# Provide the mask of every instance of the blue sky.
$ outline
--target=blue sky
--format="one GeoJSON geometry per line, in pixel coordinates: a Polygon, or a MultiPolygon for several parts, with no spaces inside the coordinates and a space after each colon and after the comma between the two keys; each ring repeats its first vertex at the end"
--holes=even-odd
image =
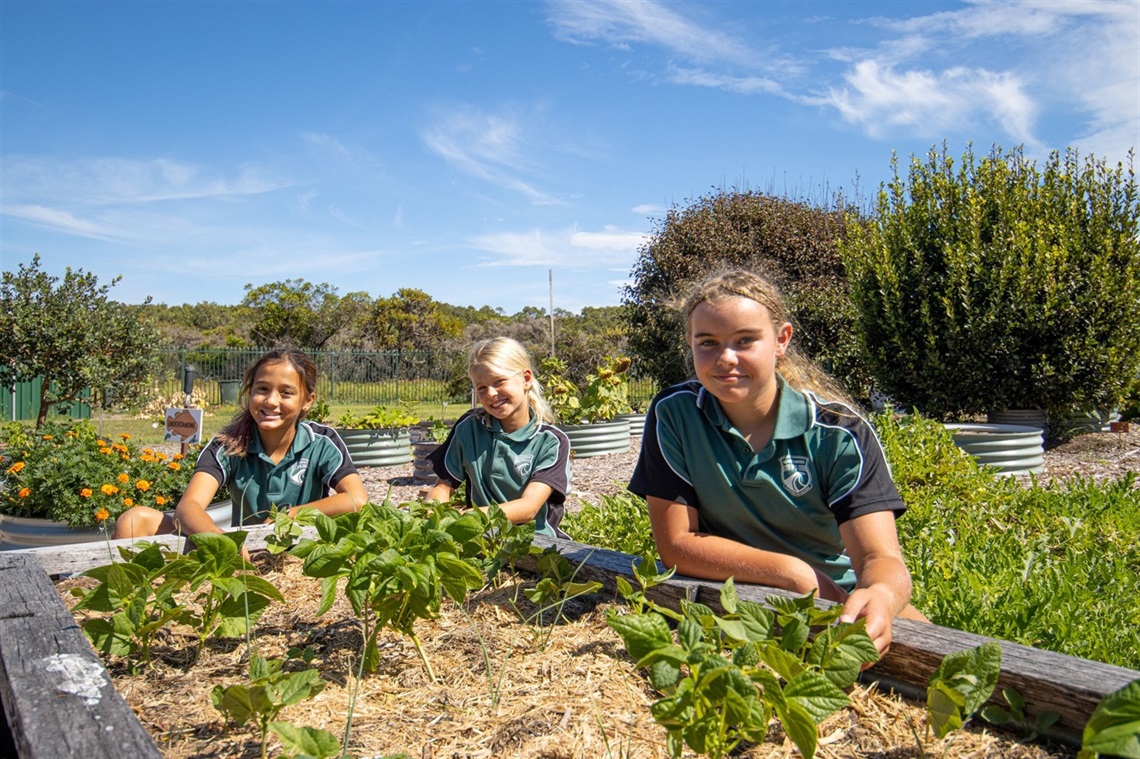
{"type": "Polygon", "coordinates": [[[123,275],[112,296],[121,301],[240,303],[246,285],[300,278],[378,297],[412,286],[443,302],[516,310],[549,305],[548,271],[553,270],[555,308],[616,305],[639,248],[667,209],[721,188],[748,188],[819,199],[836,190],[869,192],[887,177],[892,151],[905,158],[947,141],[952,152],[1022,144],[1036,158],[1070,145],[1116,163],[1140,142],[1140,1],[1076,2],[450,2],[81,2],[0,0],[0,264],[10,271],[39,253],[48,272],[80,267],[105,281],[123,275]]]}

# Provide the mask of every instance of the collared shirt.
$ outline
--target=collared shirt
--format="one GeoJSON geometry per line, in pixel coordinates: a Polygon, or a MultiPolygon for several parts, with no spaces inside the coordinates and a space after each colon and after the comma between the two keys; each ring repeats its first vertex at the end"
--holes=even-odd
{"type": "Polygon", "coordinates": [[[435,474],[454,489],[465,482],[467,506],[485,507],[518,499],[529,482],[541,482],[552,488],[552,494],[535,516],[536,533],[554,537],[564,512],[564,501],[570,486],[570,444],[566,435],[555,427],[541,422],[533,415],[528,423],[514,432],[504,432],[499,421],[481,409],[475,409],[462,416],[456,423],[444,443],[429,455],[435,474]]]}
{"type": "Polygon", "coordinates": [[[845,404],[822,401],[811,392],[799,393],[780,379],[777,414],[772,438],[762,450],[756,452],[729,420],[718,400],[693,379],[662,391],[650,406],[639,460],[629,486],[630,491],[688,505],[699,511],[699,530],[765,550],[796,556],[848,589],[854,586],[855,576],[839,532],[840,523],[876,511],[893,511],[897,517],[906,509],[891,478],[883,449],[871,425],[845,404]]]}
{"type": "Polygon", "coordinates": [[[280,510],[326,498],[344,477],[357,471],[339,434],[332,427],[309,421],[300,421],[290,449],[280,462],[276,463],[265,453],[258,435],[253,434],[246,457],[229,455],[216,437],[199,454],[195,472],[206,472],[228,488],[234,504],[233,526],[259,524],[268,517],[270,506],[275,504],[280,510]]]}

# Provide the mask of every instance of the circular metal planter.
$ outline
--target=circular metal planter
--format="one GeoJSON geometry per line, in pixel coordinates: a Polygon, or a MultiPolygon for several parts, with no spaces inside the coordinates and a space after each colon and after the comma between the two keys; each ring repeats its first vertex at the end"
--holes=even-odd
{"type": "Polygon", "coordinates": [[[1047,429],[1048,421],[1048,413],[1042,409],[1008,409],[1000,411],[992,411],[987,414],[987,423],[995,425],[1009,425],[1033,427],[1043,430],[1047,429]]]}
{"type": "Polygon", "coordinates": [[[615,421],[620,420],[624,420],[628,422],[631,436],[639,436],[643,435],[644,428],[646,420],[646,413],[631,413],[629,414],[623,414],[615,416],[615,421]]]}
{"type": "Polygon", "coordinates": [[[956,445],[977,460],[979,464],[995,467],[1001,475],[1017,475],[1041,472],[1044,462],[1043,430],[1037,427],[1005,424],[947,424],[956,445]]]}
{"type": "Polygon", "coordinates": [[[372,430],[368,429],[353,429],[341,430],[336,430],[344,441],[355,466],[360,467],[374,467],[397,466],[409,463],[412,459],[412,446],[410,434],[407,430],[399,429],[372,430]]]}
{"type": "MultiPolygon", "coordinates": [[[[52,547],[100,541],[108,537],[113,525],[108,523],[105,531],[94,527],[86,528],[73,528],[62,522],[36,518],[16,517],[0,514],[0,550],[14,550],[31,548],[52,547]]],[[[207,507],[207,513],[220,529],[230,529],[233,513],[233,505],[231,500],[217,502],[207,507]]]]}
{"type": "Polygon", "coordinates": [[[572,455],[576,458],[585,458],[599,455],[628,452],[630,445],[630,424],[625,419],[590,424],[568,425],[559,427],[570,439],[572,455]]]}

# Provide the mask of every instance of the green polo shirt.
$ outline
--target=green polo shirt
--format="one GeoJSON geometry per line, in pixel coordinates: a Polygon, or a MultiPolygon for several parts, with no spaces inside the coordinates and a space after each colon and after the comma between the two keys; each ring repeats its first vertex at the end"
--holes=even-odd
{"type": "Polygon", "coordinates": [[[814,394],[797,392],[781,379],[773,439],[757,453],[727,418],[719,401],[694,380],[661,391],[650,407],[639,460],[628,488],[635,493],[685,504],[698,510],[700,530],[759,548],[798,557],[849,590],[857,581],[839,532],[839,524],[864,514],[886,510],[899,514],[906,510],[891,477],[882,447],[871,425],[845,404],[822,401],[814,394]]]}
{"type": "Polygon", "coordinates": [[[530,481],[541,482],[551,487],[553,493],[535,516],[536,534],[559,537],[557,529],[564,512],[564,501],[570,486],[570,444],[566,435],[555,427],[541,422],[533,415],[527,425],[513,432],[504,432],[499,421],[480,408],[467,413],[457,421],[445,442],[428,456],[436,475],[454,489],[465,482],[467,505],[481,507],[504,503],[519,498],[530,481]]]}
{"type": "Polygon", "coordinates": [[[232,526],[260,524],[268,517],[270,506],[275,505],[280,509],[306,504],[327,497],[344,477],[357,471],[341,438],[332,427],[303,420],[298,425],[290,450],[276,465],[264,451],[259,436],[254,433],[246,456],[240,457],[229,455],[216,437],[199,454],[195,472],[207,472],[229,489],[234,505],[232,526]]]}

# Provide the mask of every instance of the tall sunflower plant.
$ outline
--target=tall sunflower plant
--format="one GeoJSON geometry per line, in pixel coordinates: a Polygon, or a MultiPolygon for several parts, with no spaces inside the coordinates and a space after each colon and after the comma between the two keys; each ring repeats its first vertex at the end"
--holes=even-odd
{"type": "Polygon", "coordinates": [[[169,454],[132,443],[130,435],[100,436],[89,422],[47,422],[36,430],[15,422],[0,427],[0,512],[17,517],[43,518],[81,528],[109,524],[122,512],[134,505],[144,505],[163,510],[174,506],[187,486],[193,471],[193,458],[186,462],[181,454],[169,454]]]}

